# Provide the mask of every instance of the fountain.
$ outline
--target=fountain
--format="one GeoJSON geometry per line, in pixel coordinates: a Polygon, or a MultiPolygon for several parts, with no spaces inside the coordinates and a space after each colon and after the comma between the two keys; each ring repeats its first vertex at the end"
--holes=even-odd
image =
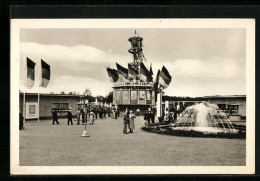
{"type": "Polygon", "coordinates": [[[180,116],[172,126],[173,131],[174,130],[182,130],[189,131],[194,130],[192,131],[203,132],[204,134],[211,133],[209,134],[216,133],[235,133],[239,132],[236,130],[231,122],[226,115],[217,105],[204,102],[202,103],[195,104],[186,108],[180,115],[180,116]]]}
{"type": "Polygon", "coordinates": [[[217,105],[206,102],[200,103],[195,103],[187,108],[182,112],[174,123],[168,123],[166,122],[151,124],[141,128],[144,130],[161,134],[165,134],[177,136],[202,137],[221,138],[231,138],[246,139],[246,130],[245,126],[241,126],[234,124],[230,121],[226,115],[217,105]]]}

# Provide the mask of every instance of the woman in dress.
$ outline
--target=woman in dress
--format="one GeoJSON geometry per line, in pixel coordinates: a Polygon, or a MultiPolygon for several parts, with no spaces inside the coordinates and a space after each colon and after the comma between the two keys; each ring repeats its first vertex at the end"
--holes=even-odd
{"type": "Polygon", "coordinates": [[[127,126],[129,123],[129,113],[131,112],[127,111],[126,110],[123,121],[124,123],[123,132],[124,134],[128,134],[127,131],[127,126]]]}
{"type": "Polygon", "coordinates": [[[134,115],[132,110],[131,109],[129,116],[129,126],[130,130],[129,133],[133,133],[133,129],[135,129],[135,125],[134,121],[135,115],[134,115]]]}
{"type": "Polygon", "coordinates": [[[94,124],[94,119],[95,115],[92,108],[91,110],[90,108],[89,118],[90,124],[94,125],[92,124],[94,124]]]}

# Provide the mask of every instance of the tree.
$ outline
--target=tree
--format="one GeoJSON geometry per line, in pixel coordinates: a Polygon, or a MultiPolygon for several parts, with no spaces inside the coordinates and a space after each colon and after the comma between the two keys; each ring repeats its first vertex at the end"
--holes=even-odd
{"type": "Polygon", "coordinates": [[[110,103],[114,102],[113,101],[113,92],[109,92],[109,93],[105,98],[105,102],[110,103]]]}
{"type": "Polygon", "coordinates": [[[66,93],[63,91],[61,91],[61,94],[64,95],[66,93]]]}
{"type": "Polygon", "coordinates": [[[83,92],[81,96],[80,95],[80,99],[84,102],[85,105],[85,102],[87,99],[88,101],[91,96],[92,98],[91,94],[91,90],[88,88],[86,88],[83,92]]]}

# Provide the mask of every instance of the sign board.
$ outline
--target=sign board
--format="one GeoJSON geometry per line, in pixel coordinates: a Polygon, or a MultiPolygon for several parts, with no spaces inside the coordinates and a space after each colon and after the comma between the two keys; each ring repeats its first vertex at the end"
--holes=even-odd
{"type": "Polygon", "coordinates": [[[140,90],[139,93],[139,104],[145,104],[146,102],[145,101],[146,93],[145,92],[147,91],[143,90],[140,90]]]}
{"type": "Polygon", "coordinates": [[[136,90],[132,90],[131,93],[131,104],[137,104],[137,91],[136,90]]]}
{"type": "Polygon", "coordinates": [[[152,104],[152,97],[151,92],[152,91],[148,90],[146,92],[146,104],[152,104]]]}
{"type": "Polygon", "coordinates": [[[117,94],[116,99],[116,104],[121,104],[121,91],[116,91],[116,96],[117,94]]]}
{"type": "Polygon", "coordinates": [[[33,119],[38,118],[39,114],[39,110],[38,106],[39,106],[38,102],[26,102],[26,110],[25,119],[33,119]]]}
{"type": "Polygon", "coordinates": [[[129,91],[127,90],[123,90],[122,93],[122,104],[129,104],[129,91]]]}

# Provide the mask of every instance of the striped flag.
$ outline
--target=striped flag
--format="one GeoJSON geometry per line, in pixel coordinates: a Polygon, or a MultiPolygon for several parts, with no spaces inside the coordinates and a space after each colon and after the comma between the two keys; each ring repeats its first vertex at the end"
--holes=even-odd
{"type": "Polygon", "coordinates": [[[122,75],[126,80],[128,77],[128,70],[129,69],[125,68],[117,63],[116,64],[119,76],[120,75],[122,75]]]}
{"type": "Polygon", "coordinates": [[[154,83],[155,99],[155,102],[157,102],[158,86],[159,82],[158,84],[160,74],[160,70],[158,70],[156,77],[156,79],[154,83]]]}
{"type": "Polygon", "coordinates": [[[167,88],[171,81],[171,77],[172,78],[169,73],[167,69],[163,66],[161,72],[160,70],[159,83],[164,89],[167,88]]]}
{"type": "Polygon", "coordinates": [[[35,63],[30,59],[27,57],[27,76],[26,87],[31,88],[33,87],[35,79],[35,64],[37,63],[35,63]]]}
{"type": "Polygon", "coordinates": [[[141,61],[140,72],[140,80],[145,81],[143,82],[147,82],[150,76],[150,74],[148,70],[142,62],[141,61]]]}
{"type": "Polygon", "coordinates": [[[137,79],[136,78],[138,74],[138,71],[129,64],[128,65],[128,77],[133,79],[137,79]]]}
{"type": "Polygon", "coordinates": [[[49,82],[50,78],[50,65],[49,65],[45,62],[42,60],[41,61],[42,74],[41,79],[41,85],[39,86],[44,87],[46,88],[49,82]]]}
{"type": "Polygon", "coordinates": [[[117,82],[119,78],[117,71],[117,70],[109,68],[107,68],[108,75],[110,79],[111,82],[117,82]]]}

